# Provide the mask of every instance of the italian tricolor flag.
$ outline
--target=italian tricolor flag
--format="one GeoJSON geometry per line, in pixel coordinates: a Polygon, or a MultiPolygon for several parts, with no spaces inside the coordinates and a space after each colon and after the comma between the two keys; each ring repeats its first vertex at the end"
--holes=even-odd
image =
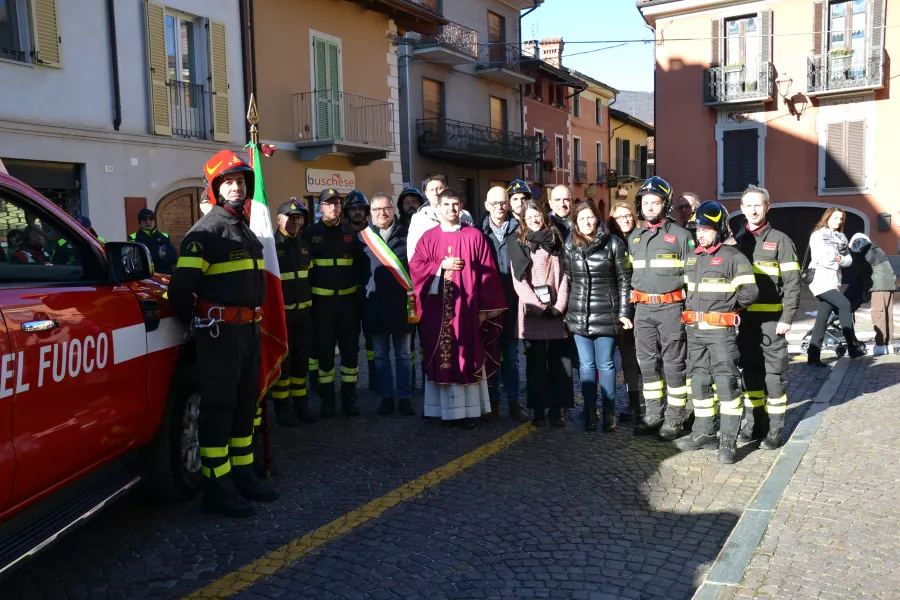
{"type": "Polygon", "coordinates": [[[257,143],[250,143],[246,148],[249,153],[251,166],[254,172],[255,185],[250,210],[250,228],[262,242],[266,282],[266,296],[261,323],[262,343],[262,362],[257,400],[261,400],[279,377],[281,363],[287,355],[288,350],[285,311],[281,285],[280,273],[270,212],[268,206],[260,156],[261,152],[257,143]]]}

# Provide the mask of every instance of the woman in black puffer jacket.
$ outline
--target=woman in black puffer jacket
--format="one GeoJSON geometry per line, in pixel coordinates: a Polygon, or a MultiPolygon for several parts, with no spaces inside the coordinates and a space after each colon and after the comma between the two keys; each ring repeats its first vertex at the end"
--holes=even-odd
{"type": "Polygon", "coordinates": [[[569,330],[574,336],[580,362],[579,371],[584,401],[585,429],[591,431],[597,427],[593,422],[598,396],[597,367],[602,405],[602,422],[604,431],[615,430],[615,372],[614,353],[616,336],[622,328],[632,328],[632,306],[629,301],[631,292],[631,268],[628,263],[625,242],[616,236],[609,234],[596,207],[591,202],[581,202],[574,210],[571,216],[573,225],[572,233],[566,241],[564,255],[564,269],[569,278],[569,302],[565,320],[569,330]]]}

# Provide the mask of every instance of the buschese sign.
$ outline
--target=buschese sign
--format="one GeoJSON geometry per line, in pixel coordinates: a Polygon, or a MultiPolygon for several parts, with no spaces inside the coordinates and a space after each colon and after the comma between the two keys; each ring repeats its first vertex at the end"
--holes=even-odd
{"type": "Polygon", "coordinates": [[[335,189],[341,193],[347,193],[356,188],[355,172],[318,169],[306,169],[307,191],[311,193],[317,193],[327,189],[335,189]]]}

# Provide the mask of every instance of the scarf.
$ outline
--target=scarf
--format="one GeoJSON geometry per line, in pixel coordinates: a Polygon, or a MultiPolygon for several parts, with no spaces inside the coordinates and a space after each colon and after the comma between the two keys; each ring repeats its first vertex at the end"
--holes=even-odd
{"type": "Polygon", "coordinates": [[[498,241],[502,243],[505,239],[510,225],[510,220],[508,219],[503,222],[499,227],[494,225],[493,221],[489,217],[488,221],[493,234],[498,241]]]}
{"type": "Polygon", "coordinates": [[[510,246],[509,251],[513,272],[518,280],[522,281],[525,274],[530,268],[532,262],[531,255],[542,249],[552,256],[560,255],[561,245],[558,238],[550,227],[534,232],[528,232],[525,237],[525,245],[520,240],[510,246]]]}
{"type": "Polygon", "coordinates": [[[390,240],[392,235],[397,228],[398,224],[398,220],[395,218],[391,225],[386,229],[378,229],[377,226],[372,226],[379,234],[382,239],[386,242],[390,240]]]}

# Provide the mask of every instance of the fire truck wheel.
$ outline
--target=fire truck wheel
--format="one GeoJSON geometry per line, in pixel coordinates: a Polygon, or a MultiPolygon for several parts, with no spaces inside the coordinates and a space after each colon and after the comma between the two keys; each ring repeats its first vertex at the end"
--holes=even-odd
{"type": "Polygon", "coordinates": [[[197,382],[189,373],[187,369],[179,369],[173,378],[165,414],[155,438],[148,449],[147,470],[147,478],[150,492],[162,501],[185,501],[195,496],[201,488],[202,482],[200,467],[198,433],[198,420],[200,405],[200,397],[197,382]]]}

